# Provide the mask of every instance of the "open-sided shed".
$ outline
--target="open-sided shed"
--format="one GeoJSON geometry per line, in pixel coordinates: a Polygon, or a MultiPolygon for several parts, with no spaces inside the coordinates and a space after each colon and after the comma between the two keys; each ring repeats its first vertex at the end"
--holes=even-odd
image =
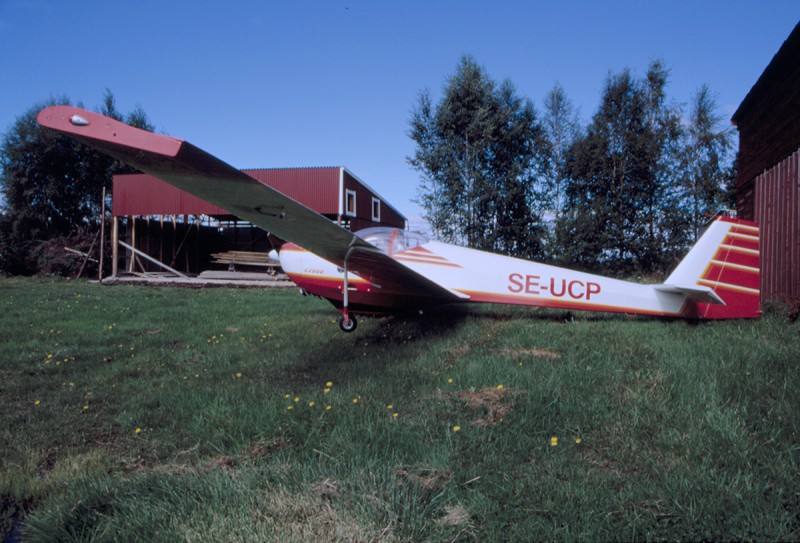
{"type": "MultiPolygon", "coordinates": [[[[235,250],[267,252],[275,242],[268,233],[238,220],[227,211],[147,174],[126,174],[113,176],[112,211],[115,225],[123,217],[126,227],[124,235],[129,245],[161,262],[188,272],[200,271],[209,265],[213,253],[235,250]]],[[[346,228],[355,231],[372,226],[406,227],[406,218],[363,181],[343,166],[316,168],[252,169],[243,171],[255,179],[285,194],[346,228]]],[[[129,253],[126,264],[132,271],[134,262],[129,253]]],[[[114,239],[114,248],[119,240],[114,239]]],[[[140,264],[148,269],[152,266],[140,264]]]]}

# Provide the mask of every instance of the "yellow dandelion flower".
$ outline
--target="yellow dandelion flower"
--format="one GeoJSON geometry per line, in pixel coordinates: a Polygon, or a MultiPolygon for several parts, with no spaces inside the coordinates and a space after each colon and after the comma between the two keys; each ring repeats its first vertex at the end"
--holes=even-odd
{"type": "Polygon", "coordinates": [[[551,447],[555,447],[558,446],[558,437],[556,436],[552,436],[550,439],[550,445],[551,447]]]}
{"type": "Polygon", "coordinates": [[[325,386],[329,388],[333,386],[333,382],[331,381],[327,381],[325,384],[325,386]]]}
{"type": "Polygon", "coordinates": [[[237,379],[241,379],[242,375],[242,373],[237,371],[235,375],[237,379]]]}
{"type": "Polygon", "coordinates": [[[395,412],[395,413],[392,414],[393,419],[397,419],[399,415],[399,414],[395,412]]]}
{"type": "Polygon", "coordinates": [[[141,429],[140,427],[136,427],[134,431],[135,434],[140,434],[142,430],[141,429]]]}
{"type": "Polygon", "coordinates": [[[52,353],[48,353],[47,356],[48,359],[52,359],[54,355],[52,353]]]}
{"type": "Polygon", "coordinates": [[[354,404],[357,404],[359,400],[357,397],[355,397],[352,399],[352,403],[354,404]]]}
{"type": "Polygon", "coordinates": [[[289,399],[290,397],[290,393],[289,395],[288,393],[284,395],[285,400],[286,399],[289,399]]]}
{"type": "Polygon", "coordinates": [[[447,384],[452,384],[453,382],[453,378],[448,378],[447,382],[449,383],[447,384]]]}
{"type": "Polygon", "coordinates": [[[293,400],[296,403],[298,403],[300,400],[299,396],[295,396],[293,400]]]}
{"type": "Polygon", "coordinates": [[[388,404],[387,407],[387,409],[392,410],[393,408],[393,404],[388,404]]]}
{"type": "Polygon", "coordinates": [[[87,411],[89,409],[89,405],[84,405],[83,408],[84,411],[87,411]]]}
{"type": "Polygon", "coordinates": [[[41,404],[41,400],[38,399],[34,401],[34,405],[37,406],[39,406],[41,404]]]}
{"type": "Polygon", "coordinates": [[[323,389],[323,391],[326,395],[327,394],[331,391],[331,388],[327,387],[323,389]]]}
{"type": "Polygon", "coordinates": [[[504,385],[500,384],[499,383],[496,387],[497,390],[502,390],[504,387],[504,385]]]}
{"type": "Polygon", "coordinates": [[[308,403],[309,407],[313,407],[315,406],[315,402],[313,401],[312,401],[308,403]]]}
{"type": "Polygon", "coordinates": [[[459,432],[461,429],[462,428],[458,425],[454,425],[452,428],[452,431],[455,432],[459,432]]]}
{"type": "Polygon", "coordinates": [[[289,405],[285,408],[288,410],[293,410],[294,406],[293,405],[289,405]]]}
{"type": "Polygon", "coordinates": [[[330,405],[326,405],[325,408],[326,411],[330,411],[332,408],[332,406],[330,405]]]}
{"type": "Polygon", "coordinates": [[[582,443],[582,439],[580,438],[576,438],[575,441],[576,444],[580,444],[582,443]]]}

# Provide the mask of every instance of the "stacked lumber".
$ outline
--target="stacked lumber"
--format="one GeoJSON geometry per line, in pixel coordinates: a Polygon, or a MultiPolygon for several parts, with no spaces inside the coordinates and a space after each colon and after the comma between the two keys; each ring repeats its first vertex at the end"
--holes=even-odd
{"type": "Polygon", "coordinates": [[[270,259],[267,253],[263,252],[237,251],[229,251],[221,253],[215,253],[211,255],[214,263],[225,264],[229,265],[229,270],[233,270],[237,266],[251,266],[268,268],[270,271],[279,266],[279,262],[270,259]]]}

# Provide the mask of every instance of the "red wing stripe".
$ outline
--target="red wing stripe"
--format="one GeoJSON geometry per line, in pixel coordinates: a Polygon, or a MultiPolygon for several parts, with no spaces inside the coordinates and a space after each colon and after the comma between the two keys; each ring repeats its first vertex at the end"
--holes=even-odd
{"type": "Polygon", "coordinates": [[[429,250],[425,248],[420,246],[416,246],[407,250],[406,252],[413,253],[421,253],[427,255],[433,255],[433,253],[429,250]]]}
{"type": "Polygon", "coordinates": [[[394,255],[395,260],[402,261],[426,264],[449,267],[458,268],[462,268],[461,266],[447,261],[443,259],[432,259],[428,257],[418,257],[411,255],[403,254],[405,255],[394,255]]]}
{"type": "Polygon", "coordinates": [[[434,260],[447,261],[447,259],[443,257],[434,254],[429,251],[418,251],[411,249],[400,253],[396,253],[399,255],[417,257],[430,260],[434,260]]]}

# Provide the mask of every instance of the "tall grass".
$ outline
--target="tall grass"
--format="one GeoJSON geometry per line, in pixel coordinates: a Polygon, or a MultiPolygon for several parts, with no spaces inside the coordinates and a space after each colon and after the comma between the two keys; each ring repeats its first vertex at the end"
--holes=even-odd
{"type": "Polygon", "coordinates": [[[20,521],[25,541],[277,540],[484,541],[667,539],[797,539],[800,535],[799,436],[800,328],[776,313],[756,321],[691,324],[588,314],[566,321],[561,312],[500,307],[453,307],[412,318],[366,319],[352,336],[339,332],[330,305],[283,290],[168,289],[13,279],[0,280],[3,336],[0,340],[0,392],[3,404],[0,432],[0,491],[4,532],[20,521]]]}

